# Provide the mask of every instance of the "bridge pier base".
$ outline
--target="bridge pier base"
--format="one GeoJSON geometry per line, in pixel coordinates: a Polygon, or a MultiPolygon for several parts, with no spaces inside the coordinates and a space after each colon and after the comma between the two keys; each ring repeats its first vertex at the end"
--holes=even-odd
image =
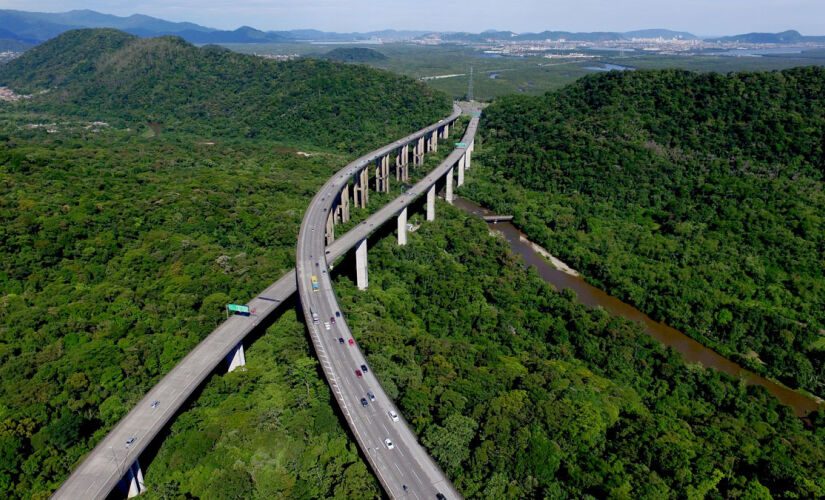
{"type": "Polygon", "coordinates": [[[399,213],[397,220],[398,245],[407,245],[407,207],[404,207],[399,213]]]}
{"type": "Polygon", "coordinates": [[[456,187],[461,187],[464,183],[465,165],[467,157],[469,153],[468,151],[464,156],[462,156],[458,163],[458,173],[457,178],[456,187]]]}
{"type": "Polygon", "coordinates": [[[242,341],[227,355],[226,360],[228,364],[228,372],[231,372],[240,367],[245,366],[245,356],[244,349],[242,341]]]}
{"type": "Polygon", "coordinates": [[[427,208],[426,219],[428,221],[433,221],[435,218],[435,206],[436,188],[434,184],[427,191],[427,200],[426,204],[427,208]]]}
{"type": "Polygon", "coordinates": [[[357,286],[359,290],[366,290],[368,285],[367,253],[367,239],[363,238],[356,246],[356,250],[355,254],[356,260],[356,276],[357,286]]]}
{"type": "Polygon", "coordinates": [[[132,498],[144,493],[146,489],[142,470],[138,461],[136,460],[129,468],[124,478],[125,488],[127,493],[127,498],[132,498]]]}
{"type": "Polygon", "coordinates": [[[424,157],[425,151],[424,152],[425,144],[424,145],[425,140],[423,136],[416,141],[414,148],[414,157],[413,162],[414,166],[418,166],[423,165],[424,161],[424,157]]]}
{"type": "Polygon", "coordinates": [[[453,174],[454,166],[447,170],[446,179],[446,188],[445,199],[448,203],[453,204],[453,174]]]}

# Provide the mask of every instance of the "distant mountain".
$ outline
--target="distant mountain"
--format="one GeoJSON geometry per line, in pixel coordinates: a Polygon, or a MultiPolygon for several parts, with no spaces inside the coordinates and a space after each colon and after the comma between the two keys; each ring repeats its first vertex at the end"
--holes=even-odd
{"type": "Polygon", "coordinates": [[[655,38],[672,39],[695,40],[699,40],[700,38],[688,32],[673,31],[666,29],[644,29],[642,30],[637,30],[625,32],[623,34],[627,39],[639,38],[648,39],[655,38]]]}
{"type": "Polygon", "coordinates": [[[384,54],[372,49],[360,47],[343,47],[332,50],[320,57],[323,59],[334,60],[349,63],[366,63],[386,60],[387,58],[384,54]]]}
{"type": "Polygon", "coordinates": [[[794,30],[789,30],[779,33],[750,33],[709,39],[706,41],[726,43],[765,43],[786,44],[810,42],[825,42],[825,36],[804,36],[794,30]]]}

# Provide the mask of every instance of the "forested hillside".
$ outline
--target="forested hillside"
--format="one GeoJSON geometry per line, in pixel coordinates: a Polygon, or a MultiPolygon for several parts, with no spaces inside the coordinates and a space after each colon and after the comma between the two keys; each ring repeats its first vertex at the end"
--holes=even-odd
{"type": "MultiPolygon", "coordinates": [[[[465,497],[484,499],[535,498],[714,499],[821,498],[825,493],[825,412],[813,416],[811,430],[760,387],[745,387],[719,372],[686,365],[678,354],[666,349],[630,322],[578,305],[570,293],[557,293],[508,252],[505,243],[489,236],[485,224],[441,203],[436,220],[409,234],[408,246],[398,247],[393,234],[370,244],[370,287],[362,292],[353,283],[351,263],[337,265],[335,288],[356,340],[367,355],[370,365],[426,447],[465,497]]],[[[224,492],[221,479],[230,476],[248,498],[329,497],[338,494],[326,474],[338,473],[347,485],[364,485],[359,498],[378,496],[341,442],[326,450],[318,445],[318,434],[329,432],[322,420],[308,420],[304,444],[282,429],[302,416],[327,414],[328,391],[318,380],[320,366],[306,351],[307,341],[292,311],[248,351],[249,375],[214,378],[194,408],[179,418],[148,472],[149,498],[198,497],[211,487],[224,492]],[[291,481],[295,465],[283,456],[292,449],[299,451],[311,469],[291,481]],[[287,411],[277,409],[277,401],[287,401],[287,411]],[[303,479],[312,473],[315,483],[303,479]]],[[[421,212],[411,215],[414,224],[425,218],[421,212]]]]}
{"type": "MultiPolygon", "coordinates": [[[[47,498],[74,466],[150,388],[223,319],[225,303],[248,300],[294,265],[295,242],[303,211],[317,188],[352,156],[329,148],[355,134],[364,136],[343,148],[364,152],[368,142],[386,143],[447,115],[449,101],[406,79],[379,72],[318,61],[279,64],[211,49],[198,49],[175,39],[141,40],[109,30],[71,32],[30,52],[2,70],[6,83],[12,74],[17,89],[50,90],[31,100],[0,104],[0,442],[0,498],[47,498]],[[234,119],[258,128],[254,139],[232,128],[234,119]],[[309,156],[297,154],[283,142],[308,145],[309,156]],[[153,131],[143,121],[160,120],[166,125],[153,131]],[[332,98],[348,109],[324,110],[332,98]],[[276,117],[293,109],[290,121],[276,117]]],[[[322,381],[311,371],[266,385],[279,394],[298,389],[308,400],[279,395],[266,410],[280,417],[265,424],[287,442],[304,442],[311,434],[312,450],[293,446],[281,451],[293,491],[315,491],[312,496],[325,497],[335,492],[346,498],[377,487],[333,413],[322,381]],[[340,449],[334,460],[314,456],[315,449],[340,449]],[[321,394],[307,394],[304,377],[309,373],[321,394]],[[312,476],[328,465],[328,482],[319,485],[312,476]]],[[[297,348],[280,347],[270,363],[305,366],[311,348],[299,340],[297,348]]],[[[255,379],[226,379],[227,387],[251,387],[255,379]]],[[[228,470],[215,481],[226,486],[238,478],[228,470]]]]}
{"type": "Polygon", "coordinates": [[[825,68],[811,67],[771,73],[697,74],[680,71],[616,72],[584,79],[560,91],[537,98],[506,97],[488,108],[483,119],[484,153],[478,155],[480,169],[471,178],[469,196],[501,212],[516,214],[516,222],[534,239],[578,269],[588,280],[742,363],[794,386],[825,396],[825,178],[825,68]]]}
{"type": "Polygon", "coordinates": [[[197,133],[222,138],[228,137],[267,138],[296,144],[332,147],[346,152],[381,145],[382,138],[399,136],[427,125],[450,111],[449,98],[412,79],[382,71],[311,59],[281,62],[236,53],[213,46],[198,48],[178,38],[166,37],[143,39],[115,30],[96,29],[70,31],[36,47],[0,69],[0,84],[36,97],[26,101],[26,109],[108,121],[125,126],[148,122],[162,124],[165,130],[197,133]]]}

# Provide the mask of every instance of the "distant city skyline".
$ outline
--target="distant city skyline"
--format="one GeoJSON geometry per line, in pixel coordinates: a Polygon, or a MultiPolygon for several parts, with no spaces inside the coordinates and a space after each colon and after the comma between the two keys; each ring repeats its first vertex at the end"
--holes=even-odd
{"type": "Polygon", "coordinates": [[[352,0],[190,0],[0,0],[0,9],[52,12],[85,9],[121,16],[142,14],[178,22],[187,21],[218,29],[231,30],[245,25],[266,31],[312,28],[326,31],[361,32],[386,29],[479,32],[490,29],[520,32],[561,31],[629,31],[638,29],[659,28],[690,32],[699,36],[727,35],[751,32],[775,32],[794,29],[806,35],[825,35],[825,0],[632,0],[510,0],[506,2],[459,0],[446,1],[352,0]]]}

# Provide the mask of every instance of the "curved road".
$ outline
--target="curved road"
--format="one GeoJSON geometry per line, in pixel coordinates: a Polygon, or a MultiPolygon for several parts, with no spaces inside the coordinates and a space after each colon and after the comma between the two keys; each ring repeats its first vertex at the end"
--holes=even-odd
{"type": "MultiPolygon", "coordinates": [[[[465,153],[467,148],[455,149],[440,165],[410,189],[383,207],[361,224],[333,243],[325,254],[323,228],[342,185],[363,168],[368,168],[371,161],[409,142],[410,138],[405,138],[353,162],[330,179],[314,197],[305,214],[298,239],[296,265],[298,290],[306,321],[318,356],[331,388],[353,434],[384,489],[391,497],[434,498],[439,493],[450,499],[461,497],[421,445],[406,422],[390,415],[400,413],[383,389],[371,370],[364,373],[362,367],[368,363],[357,345],[349,345],[352,334],[340,309],[329,277],[328,264],[339,256],[335,245],[351,248],[388,220],[394,217],[449,172],[465,153]],[[313,291],[312,276],[318,280],[318,291],[313,291]],[[346,339],[342,345],[339,338],[346,339]]],[[[480,118],[475,114],[467,128],[462,143],[471,144],[480,118]]],[[[452,121],[461,111],[456,105],[456,113],[447,120],[452,121]]]]}
{"type": "MultiPolygon", "coordinates": [[[[254,316],[234,315],[224,322],[202,341],[147,393],[141,400],[106,436],[84,459],[54,494],[55,499],[106,498],[146,448],[203,382],[243,340],[253,330],[296,291],[296,274],[293,268],[245,305],[256,311],[254,316]]],[[[343,255],[376,228],[394,216],[397,208],[393,206],[397,199],[357,226],[326,248],[327,259],[331,262],[343,255]]],[[[368,162],[393,150],[396,144],[406,144],[455,119],[460,112],[456,108],[450,117],[370,154],[345,167],[334,179],[361,161],[368,162]]],[[[461,157],[455,150],[428,178],[438,179],[461,157]]],[[[410,201],[433,183],[423,181],[399,198],[410,201]]],[[[464,138],[473,137],[477,123],[475,116],[464,138]]],[[[327,278],[322,285],[332,294],[327,278]]],[[[378,401],[379,394],[373,391],[378,401]]]]}

